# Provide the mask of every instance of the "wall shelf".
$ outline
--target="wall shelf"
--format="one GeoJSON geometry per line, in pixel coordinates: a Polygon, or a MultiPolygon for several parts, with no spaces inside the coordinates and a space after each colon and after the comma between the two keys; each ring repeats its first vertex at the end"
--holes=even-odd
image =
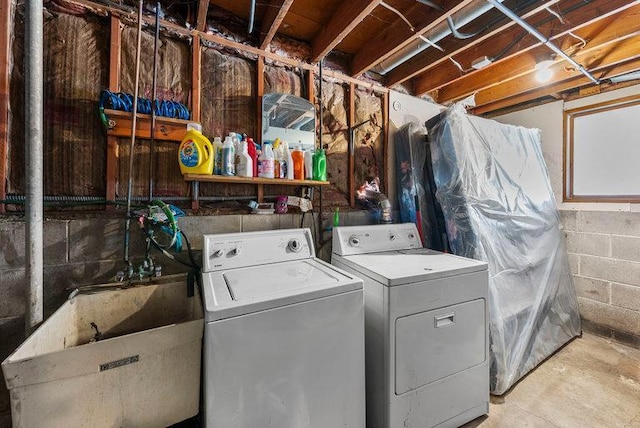
{"type": "Polygon", "coordinates": [[[330,181],[303,180],[275,179],[256,177],[248,177],[226,176],[202,174],[188,174],[183,175],[184,180],[192,183],[192,209],[199,209],[198,195],[199,189],[199,182],[212,182],[232,184],[252,184],[257,186],[257,198],[259,203],[264,202],[264,185],[275,185],[298,186],[310,187],[321,186],[326,186],[330,184],[330,181]]]}
{"type": "MultiPolygon", "coordinates": [[[[187,130],[187,124],[194,121],[163,117],[165,116],[156,116],[154,137],[156,140],[180,142],[184,137],[187,130]]],[[[132,113],[117,110],[105,109],[104,112],[109,121],[109,127],[107,131],[107,136],[118,137],[131,137],[132,113]]],[[[136,138],[150,139],[151,115],[138,113],[136,127],[136,138]]]]}

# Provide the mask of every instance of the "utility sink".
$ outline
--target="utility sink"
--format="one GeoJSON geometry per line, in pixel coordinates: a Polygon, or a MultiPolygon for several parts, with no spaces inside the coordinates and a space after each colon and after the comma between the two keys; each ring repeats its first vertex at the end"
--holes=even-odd
{"type": "Polygon", "coordinates": [[[2,365],[7,386],[10,392],[13,428],[42,426],[55,427],[87,426],[98,427],[160,427],[174,424],[197,414],[199,409],[201,354],[203,327],[203,312],[199,295],[187,297],[186,276],[174,276],[161,279],[150,284],[118,289],[108,285],[92,287],[90,294],[79,294],[67,301],[30,336],[2,365]]]}

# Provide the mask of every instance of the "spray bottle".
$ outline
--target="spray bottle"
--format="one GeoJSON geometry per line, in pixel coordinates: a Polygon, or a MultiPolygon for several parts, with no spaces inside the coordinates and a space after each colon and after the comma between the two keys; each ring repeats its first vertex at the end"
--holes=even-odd
{"type": "Polygon", "coordinates": [[[222,164],[223,148],[223,144],[220,137],[215,137],[213,143],[212,143],[214,155],[214,167],[213,174],[220,175],[222,174],[222,164]]]}

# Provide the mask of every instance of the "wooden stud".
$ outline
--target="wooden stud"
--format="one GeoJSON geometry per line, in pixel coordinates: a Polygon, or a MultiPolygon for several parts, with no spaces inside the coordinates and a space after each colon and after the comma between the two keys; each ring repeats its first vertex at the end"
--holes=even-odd
{"type": "MultiPolygon", "coordinates": [[[[10,66],[11,45],[10,43],[12,27],[11,17],[12,11],[12,2],[5,1],[0,3],[0,62],[3,64],[0,67],[0,200],[6,200],[6,191],[8,160],[9,128],[8,129],[9,118],[9,112],[10,66]]],[[[0,203],[0,213],[4,213],[6,208],[4,203],[0,203]]]]}
{"type": "Polygon", "coordinates": [[[201,49],[200,38],[197,34],[192,37],[192,72],[191,105],[191,119],[197,122],[201,122],[201,49]]]}
{"type": "Polygon", "coordinates": [[[351,129],[356,125],[355,110],[355,85],[351,83],[348,90],[349,102],[348,125],[349,129],[350,139],[348,147],[348,175],[349,197],[350,208],[355,208],[355,152],[355,147],[356,143],[355,138],[355,130],[353,133],[353,141],[351,141],[351,129]]]}
{"type": "Polygon", "coordinates": [[[256,110],[257,114],[257,126],[256,135],[254,141],[261,145],[262,143],[262,102],[264,94],[264,70],[265,62],[263,56],[258,56],[256,66],[257,64],[257,71],[256,75],[257,81],[256,89],[257,93],[257,106],[256,110]]]}
{"type": "MultiPolygon", "coordinates": [[[[109,90],[113,92],[119,92],[121,79],[121,22],[119,18],[115,16],[111,16],[110,25],[110,56],[109,79],[109,90]]],[[[118,173],[119,152],[118,149],[118,139],[114,136],[107,136],[106,171],[106,200],[114,202],[116,198],[116,192],[118,173]]]]}
{"type": "Polygon", "coordinates": [[[265,50],[269,46],[292,4],[293,4],[293,0],[271,0],[266,6],[266,10],[262,19],[260,41],[260,49],[265,50]]]}
{"type": "Polygon", "coordinates": [[[316,62],[325,56],[336,46],[378,6],[383,0],[352,0],[348,1],[343,1],[332,16],[328,23],[311,42],[312,52],[312,61],[316,62]]]}
{"type": "Polygon", "coordinates": [[[196,25],[196,29],[201,32],[204,32],[206,29],[206,21],[209,5],[210,5],[209,0],[200,0],[198,6],[198,11],[196,25]]]}
{"type": "Polygon", "coordinates": [[[308,70],[306,76],[307,95],[307,99],[313,104],[315,105],[315,74],[313,70],[308,70]]]}
{"type": "Polygon", "coordinates": [[[257,195],[258,203],[263,203],[264,201],[264,185],[262,184],[258,184],[256,185],[257,191],[257,195]]]}

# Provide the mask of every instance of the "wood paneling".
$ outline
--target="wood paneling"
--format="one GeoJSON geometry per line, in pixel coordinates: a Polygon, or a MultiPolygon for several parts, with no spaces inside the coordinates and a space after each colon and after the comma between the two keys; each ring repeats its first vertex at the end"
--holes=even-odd
{"type": "MultiPolygon", "coordinates": [[[[9,2],[5,1],[0,4],[0,106],[0,200],[6,199],[6,189],[7,173],[9,133],[8,125],[9,113],[9,83],[10,69],[9,64],[11,48],[10,39],[12,28],[11,16],[12,8],[9,2]]],[[[4,213],[5,209],[5,205],[0,202],[0,213],[4,213]]]]}

